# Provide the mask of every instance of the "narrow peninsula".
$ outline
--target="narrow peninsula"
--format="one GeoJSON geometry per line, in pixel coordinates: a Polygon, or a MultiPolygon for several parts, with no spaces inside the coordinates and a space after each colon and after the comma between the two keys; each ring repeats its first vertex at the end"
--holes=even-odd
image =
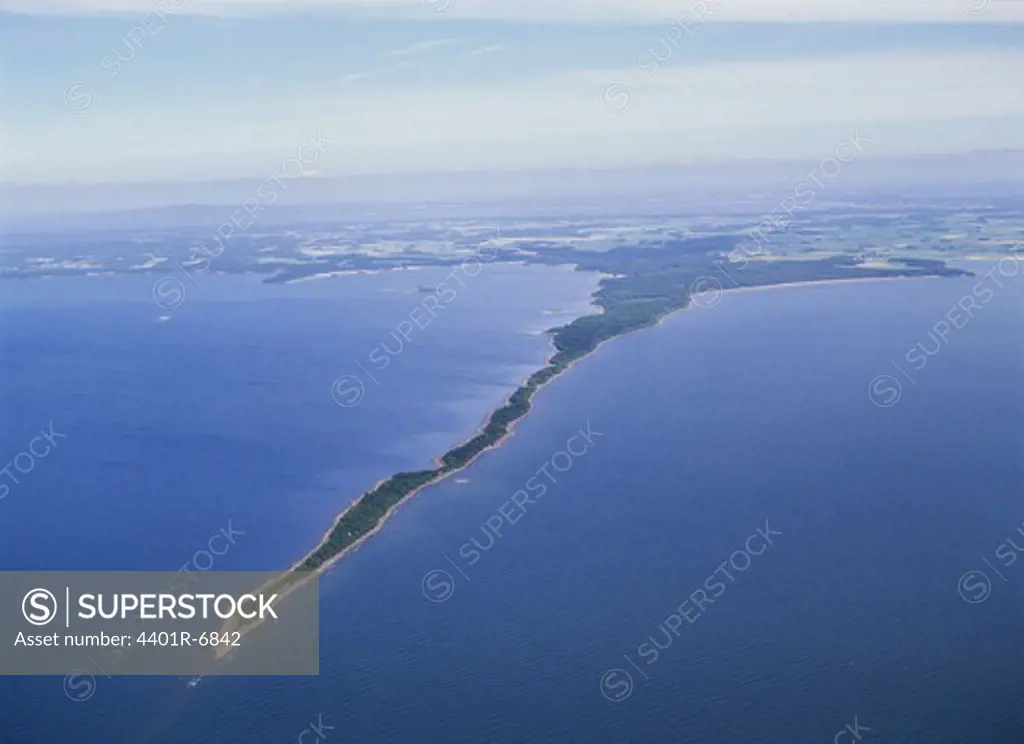
{"type": "MultiPolygon", "coordinates": [[[[854,259],[844,256],[812,261],[751,261],[738,268],[702,252],[680,255],[671,251],[634,249],[627,251],[615,250],[582,258],[578,251],[571,256],[578,270],[602,271],[611,276],[604,278],[592,299],[601,312],[582,316],[568,324],[548,331],[554,349],[545,366],[532,373],[487,420],[474,436],[438,457],[432,469],[398,473],[378,483],[340,513],[314,550],[260,591],[287,594],[298,585],[323,570],[371,537],[401,504],[421,490],[469,466],[480,454],[499,445],[531,408],[531,404],[538,391],[606,341],[656,324],[668,315],[692,303],[710,308],[727,289],[801,283],[879,278],[942,276],[970,276],[970,272],[948,267],[941,261],[909,259],[884,266],[863,267],[854,259]]],[[[544,263],[566,263],[557,256],[548,256],[544,263]]]]}

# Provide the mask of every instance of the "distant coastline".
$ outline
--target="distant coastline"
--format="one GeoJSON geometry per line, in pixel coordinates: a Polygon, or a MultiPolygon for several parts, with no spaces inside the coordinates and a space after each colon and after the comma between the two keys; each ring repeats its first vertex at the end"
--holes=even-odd
{"type": "Polygon", "coordinates": [[[924,279],[929,278],[941,278],[937,274],[917,277],[893,276],[871,277],[858,277],[854,276],[845,279],[837,278],[784,283],[766,285],[725,288],[724,292],[735,293],[741,293],[760,292],[801,287],[830,285],[842,283],[856,283],[903,280],[910,278],[924,279]]]}

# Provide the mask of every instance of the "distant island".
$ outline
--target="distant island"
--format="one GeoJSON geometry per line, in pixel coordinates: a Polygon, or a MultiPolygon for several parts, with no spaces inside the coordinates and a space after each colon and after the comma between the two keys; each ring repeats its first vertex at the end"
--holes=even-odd
{"type": "Polygon", "coordinates": [[[882,266],[863,267],[854,258],[843,256],[813,261],[749,261],[740,268],[711,260],[705,251],[684,254],[656,249],[646,250],[633,248],[592,254],[572,253],[578,269],[602,271],[613,275],[603,279],[593,299],[601,312],[582,316],[568,324],[549,331],[554,351],[545,366],[532,373],[488,419],[475,435],[437,458],[433,469],[398,473],[378,483],[341,512],[319,543],[299,562],[260,590],[284,595],[343,556],[374,534],[398,506],[421,490],[464,469],[487,450],[497,447],[512,431],[516,422],[527,414],[538,391],[608,340],[654,325],[673,312],[687,307],[696,297],[716,297],[727,289],[816,282],[905,277],[971,276],[971,272],[948,267],[940,260],[908,259],[882,266]]]}

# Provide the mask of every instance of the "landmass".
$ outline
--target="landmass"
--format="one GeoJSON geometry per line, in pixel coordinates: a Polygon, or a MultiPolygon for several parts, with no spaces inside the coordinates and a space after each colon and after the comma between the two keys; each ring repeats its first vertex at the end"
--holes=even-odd
{"type": "MultiPolygon", "coordinates": [[[[982,192],[953,196],[937,193],[870,192],[823,198],[779,218],[777,198],[755,193],[734,199],[718,198],[709,203],[665,202],[659,206],[562,203],[525,204],[498,211],[456,204],[427,211],[370,205],[293,211],[282,207],[246,230],[221,229],[239,205],[126,212],[65,226],[49,221],[37,228],[13,230],[0,224],[0,278],[20,279],[98,275],[140,275],[170,282],[188,294],[201,292],[204,274],[255,274],[272,283],[337,280],[351,273],[458,265],[486,239],[507,261],[546,262],[554,256],[607,254],[654,250],[688,253],[695,247],[725,254],[741,245],[750,262],[807,261],[856,255],[867,265],[908,257],[946,260],[997,259],[1013,254],[1024,236],[1024,210],[1017,195],[982,192]]],[[[173,310],[166,296],[156,303],[173,310]]],[[[424,283],[417,291],[433,291],[424,283]]]]}

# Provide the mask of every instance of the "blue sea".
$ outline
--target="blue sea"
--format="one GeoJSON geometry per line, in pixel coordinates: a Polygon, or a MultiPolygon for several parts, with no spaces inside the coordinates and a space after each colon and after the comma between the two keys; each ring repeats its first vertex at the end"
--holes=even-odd
{"type": "MultiPolygon", "coordinates": [[[[736,293],[604,346],[542,392],[513,437],[459,476],[417,495],[375,537],[321,578],[321,674],[304,678],[207,678],[192,690],[179,678],[19,678],[0,681],[0,741],[21,744],[357,742],[832,742],[841,731],[856,731],[860,741],[1000,744],[1024,741],[1024,560],[1006,561],[1008,539],[1024,546],[1024,346],[1024,279],[999,275],[991,298],[967,318],[955,309],[982,278],[881,281],[736,293]]],[[[245,277],[215,278],[171,312],[155,307],[143,282],[114,278],[3,284],[1,452],[14,455],[48,425],[66,436],[0,502],[0,568],[181,568],[228,523],[238,535],[215,569],[282,568],[315,542],[336,512],[374,481],[394,471],[417,467],[473,431],[487,411],[548,353],[541,330],[584,310],[594,276],[536,267],[491,267],[426,329],[419,329],[380,375],[366,360],[420,301],[416,286],[438,281],[424,270],[269,288],[245,277]],[[359,401],[338,406],[334,380],[358,378],[359,401]]],[[[982,275],[995,265],[971,264],[982,275]]]]}

